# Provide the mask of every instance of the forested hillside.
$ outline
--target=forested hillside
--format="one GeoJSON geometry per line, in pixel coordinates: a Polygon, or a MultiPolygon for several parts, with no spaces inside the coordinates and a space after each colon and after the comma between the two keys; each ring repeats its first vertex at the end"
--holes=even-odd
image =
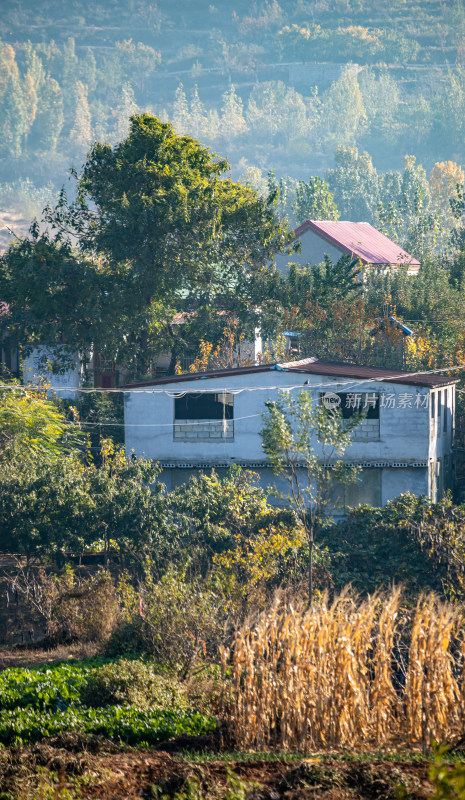
{"type": "Polygon", "coordinates": [[[158,2],[119,0],[89,5],[83,2],[6,2],[2,4],[0,27],[0,211],[20,214],[27,220],[41,209],[65,181],[70,165],[80,166],[92,140],[119,141],[127,132],[130,113],[147,110],[174,123],[178,130],[195,136],[230,159],[234,177],[243,177],[260,187],[270,169],[279,177],[306,179],[311,175],[323,175],[334,166],[334,153],[339,146],[368,150],[379,172],[402,168],[405,154],[414,155],[429,173],[436,161],[465,162],[465,11],[462,2],[403,0],[386,1],[344,0],[246,2],[158,2]]]}

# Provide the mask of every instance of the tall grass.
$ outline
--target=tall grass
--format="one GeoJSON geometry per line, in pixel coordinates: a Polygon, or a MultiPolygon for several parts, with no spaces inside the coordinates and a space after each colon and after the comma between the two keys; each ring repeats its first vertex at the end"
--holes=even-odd
{"type": "Polygon", "coordinates": [[[346,591],[330,603],[325,599],[310,609],[296,608],[277,597],[271,609],[261,614],[253,625],[245,625],[237,634],[231,650],[222,652],[223,668],[232,671],[232,687],[224,702],[224,711],[238,746],[308,749],[369,746],[400,743],[426,747],[432,739],[444,740],[463,732],[465,695],[465,642],[460,614],[457,610],[434,595],[422,596],[413,610],[402,607],[402,593],[397,589],[388,594],[373,596],[361,601],[346,591]]]}

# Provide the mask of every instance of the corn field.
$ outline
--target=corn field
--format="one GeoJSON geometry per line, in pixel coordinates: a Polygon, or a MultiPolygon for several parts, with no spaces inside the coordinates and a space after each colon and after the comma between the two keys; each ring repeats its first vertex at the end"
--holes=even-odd
{"type": "Polygon", "coordinates": [[[463,733],[465,720],[465,641],[462,620],[457,609],[432,595],[420,597],[415,609],[403,609],[401,590],[393,590],[390,594],[374,596],[360,602],[346,591],[330,604],[326,598],[310,609],[294,609],[278,597],[270,610],[260,615],[253,626],[247,625],[237,633],[231,651],[222,650],[223,669],[231,674],[231,692],[225,697],[223,710],[237,744],[241,747],[311,749],[404,744],[426,748],[432,740],[443,741],[463,733]]]}

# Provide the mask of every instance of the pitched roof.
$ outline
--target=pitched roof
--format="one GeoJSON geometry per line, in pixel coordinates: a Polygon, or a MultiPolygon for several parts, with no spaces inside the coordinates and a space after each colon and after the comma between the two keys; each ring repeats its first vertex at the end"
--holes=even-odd
{"type": "Polygon", "coordinates": [[[322,221],[308,220],[295,230],[297,239],[310,229],[330,243],[358,258],[365,264],[377,265],[381,266],[406,264],[411,268],[419,269],[421,263],[367,222],[333,221],[322,221]]]}
{"type": "Polygon", "coordinates": [[[447,376],[440,376],[432,374],[417,374],[404,371],[324,361],[314,358],[308,358],[297,361],[217,370],[160,377],[148,381],[129,384],[124,388],[138,388],[190,381],[203,381],[212,378],[219,378],[275,371],[297,373],[303,373],[353,379],[381,381],[434,388],[456,383],[458,379],[447,376]]]}

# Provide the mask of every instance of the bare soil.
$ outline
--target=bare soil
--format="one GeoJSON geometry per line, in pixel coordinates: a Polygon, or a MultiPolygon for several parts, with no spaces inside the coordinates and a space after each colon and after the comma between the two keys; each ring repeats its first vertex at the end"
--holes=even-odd
{"type": "Polygon", "coordinates": [[[26,668],[48,664],[63,662],[70,660],[81,660],[93,657],[98,653],[98,645],[94,643],[74,643],[76,644],[64,645],[48,650],[41,647],[21,646],[20,645],[14,648],[6,647],[0,647],[0,671],[13,667],[19,667],[26,668]]]}
{"type": "Polygon", "coordinates": [[[242,797],[252,800],[294,800],[306,798],[322,798],[326,800],[396,800],[400,797],[420,799],[432,797],[432,787],[427,777],[428,767],[426,762],[404,761],[399,763],[374,758],[369,761],[342,761],[330,756],[316,755],[293,763],[283,759],[269,760],[265,756],[250,760],[223,761],[218,753],[217,760],[206,761],[194,753],[179,755],[159,750],[140,751],[119,749],[116,745],[94,736],[84,737],[78,734],[70,734],[50,739],[28,748],[10,748],[0,751],[0,797],[10,799],[50,796],[72,798],[86,798],[98,800],[130,800],[137,798],[174,798],[180,792],[187,792],[186,798],[225,798],[237,778],[244,782],[242,797]],[[190,794],[193,784],[199,794],[190,794]]]}

